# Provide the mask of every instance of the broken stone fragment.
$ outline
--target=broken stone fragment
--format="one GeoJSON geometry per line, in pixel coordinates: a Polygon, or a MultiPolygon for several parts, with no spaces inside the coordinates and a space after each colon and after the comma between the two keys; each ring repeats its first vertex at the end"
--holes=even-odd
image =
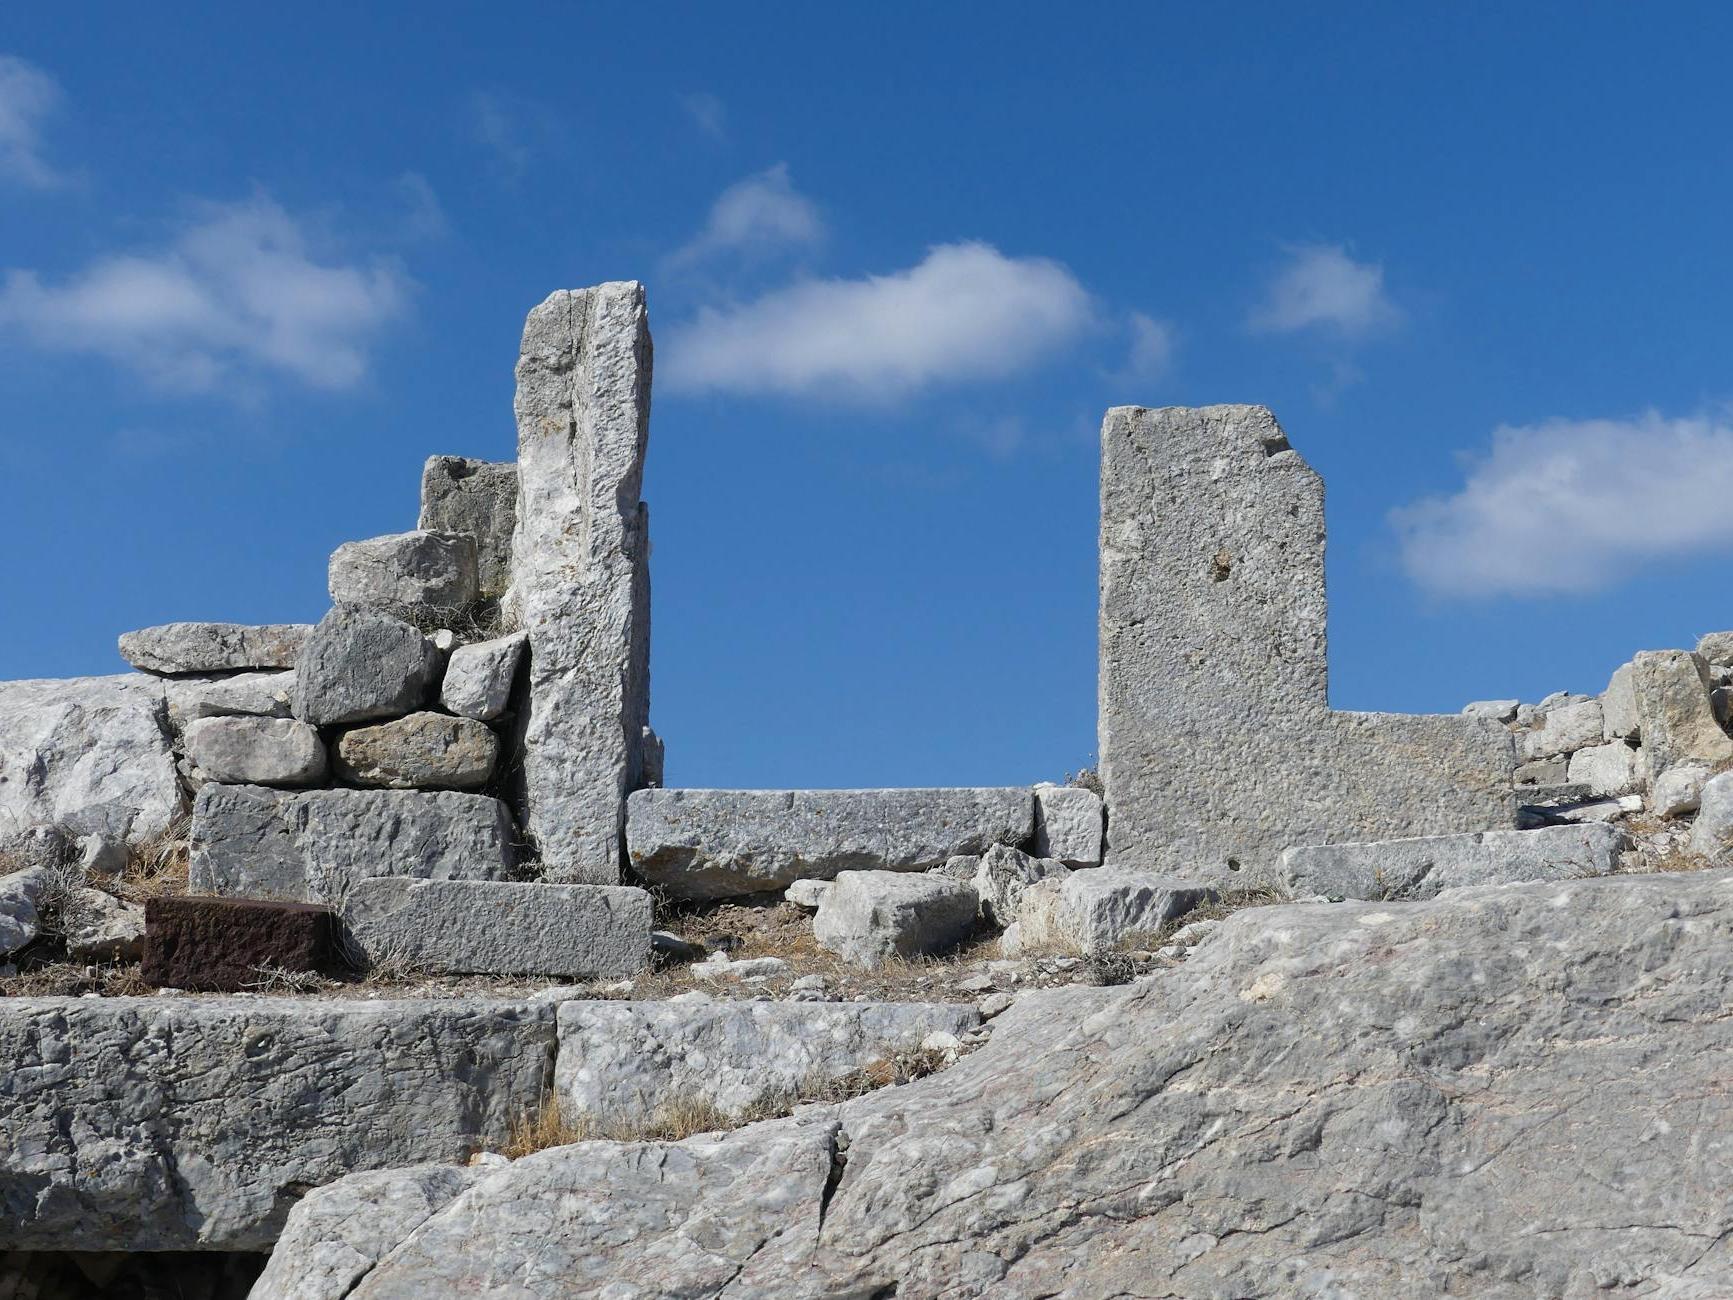
{"type": "Polygon", "coordinates": [[[1643,783],[1639,763],[1642,752],[1621,741],[1580,748],[1570,756],[1567,773],[1568,782],[1588,784],[1592,794],[1602,797],[1616,797],[1635,792],[1643,783]]]}
{"type": "Polygon", "coordinates": [[[980,914],[984,920],[1003,929],[1017,921],[1026,888],[1040,880],[1066,874],[1068,869],[1063,863],[1048,858],[1036,857],[1007,846],[999,845],[991,848],[981,857],[972,882],[980,901],[980,914]]]}
{"type": "Polygon", "coordinates": [[[1079,787],[1042,783],[1034,786],[1035,820],[1033,845],[1034,857],[1058,860],[1070,868],[1092,867],[1101,863],[1104,815],[1102,801],[1094,791],[1079,787]]]}
{"type": "Polygon", "coordinates": [[[158,675],[207,674],[263,669],[286,669],[295,667],[300,650],[312,629],[307,625],[249,625],[201,622],[180,622],[125,633],[118,639],[121,657],[138,669],[158,675]]]}
{"type": "Polygon", "coordinates": [[[1706,660],[1691,652],[1670,650],[1639,653],[1632,662],[1632,682],[1642,738],[1646,781],[1650,784],[1671,768],[1682,763],[1701,763],[1713,767],[1733,760],[1733,738],[1717,723],[1710,698],[1711,685],[1706,660]]]}
{"type": "Polygon", "coordinates": [[[61,920],[68,956],[75,961],[113,962],[138,960],[142,957],[145,929],[145,909],[96,889],[81,888],[72,892],[61,920]]]}
{"type": "Polygon", "coordinates": [[[42,921],[41,910],[49,893],[53,879],[48,868],[36,865],[0,878],[0,956],[9,955],[23,948],[39,935],[42,921]]]}
{"type": "Polygon", "coordinates": [[[298,903],[245,899],[166,895],[146,900],[142,976],[150,984],[194,991],[237,992],[258,984],[272,972],[333,974],[341,969],[335,913],[328,907],[298,903]]]}
{"type": "Polygon", "coordinates": [[[1700,640],[1696,648],[1696,653],[1712,666],[1724,668],[1733,666],[1733,630],[1705,634],[1700,640]]]}
{"type": "Polygon", "coordinates": [[[515,528],[518,481],[516,462],[490,462],[451,456],[432,456],[425,464],[422,481],[419,528],[431,532],[468,535],[476,547],[480,591],[484,599],[496,600],[504,595],[509,584],[512,535],[515,528]]]}
{"type": "Polygon", "coordinates": [[[331,555],[328,568],[328,585],[332,602],[393,611],[454,611],[468,609],[479,597],[478,567],[475,541],[468,536],[418,530],[344,544],[331,555]]]}
{"type": "Polygon", "coordinates": [[[1110,950],[1131,934],[1154,931],[1217,896],[1215,889],[1156,873],[1122,868],[1106,867],[1042,879],[1024,890],[1015,932],[1001,941],[1002,954],[1008,957],[1055,950],[1092,955],[1110,950]]]}
{"type": "Polygon", "coordinates": [[[294,670],[267,670],[217,676],[200,675],[169,678],[164,683],[169,722],[177,732],[199,718],[229,716],[290,717],[295,683],[294,670]]]}
{"type": "Polygon", "coordinates": [[[1441,890],[1474,885],[1560,880],[1611,874],[1618,869],[1619,855],[1628,844],[1624,834],[1611,826],[1597,824],[1561,826],[1376,842],[1297,846],[1282,854],[1283,880],[1294,894],[1372,900],[1410,900],[1431,898],[1441,890]]]}
{"type": "Polygon", "coordinates": [[[329,612],[308,637],[297,673],[294,715],[317,727],[405,716],[423,706],[441,671],[444,658],[430,640],[410,624],[381,611],[341,605],[329,612]]]}
{"type": "Polygon", "coordinates": [[[485,722],[497,720],[507,711],[527,643],[527,634],[517,633],[509,636],[456,648],[449,658],[441,691],[441,705],[452,714],[485,722]]]}
{"type": "Polygon", "coordinates": [[[874,968],[893,958],[909,959],[943,952],[958,945],[972,931],[980,904],[972,886],[937,875],[884,871],[844,871],[837,876],[821,902],[813,921],[814,937],[822,947],[861,967],[874,968]]]}
{"type": "Polygon", "coordinates": [[[1473,701],[1464,706],[1460,712],[1463,716],[1506,723],[1514,719],[1520,701],[1513,699],[1473,701]]]}
{"type": "Polygon", "coordinates": [[[328,771],[327,751],[316,729],[295,719],[246,716],[221,716],[203,718],[188,724],[184,737],[187,754],[206,780],[218,783],[302,787],[323,783],[328,771]]]}
{"type": "Polygon", "coordinates": [[[806,911],[816,911],[830,887],[831,881],[812,879],[801,879],[790,883],[784,894],[785,901],[806,911]]]}
{"type": "Polygon", "coordinates": [[[1691,850],[1706,859],[1712,867],[1733,866],[1733,770],[1714,777],[1705,783],[1701,790],[1699,811],[1689,840],[1691,850]]]}
{"type": "Polygon", "coordinates": [[[345,733],[336,744],[336,766],[339,777],[348,784],[376,788],[474,790],[486,785],[496,770],[500,748],[498,736],[486,724],[468,718],[425,712],[345,733]]]}
{"type": "Polygon", "coordinates": [[[1566,701],[1540,715],[1540,726],[1517,735],[1518,757],[1524,761],[1571,753],[1587,746],[1600,744],[1604,739],[1604,718],[1600,701],[1592,699],[1566,701]]]}
{"type": "Polygon", "coordinates": [[[1695,763],[1685,763],[1674,767],[1656,779],[1649,800],[1649,811],[1658,817],[1671,818],[1699,809],[1702,790],[1712,774],[1707,766],[1695,763]]]}
{"type": "Polygon", "coordinates": [[[1640,739],[1640,722],[1633,682],[1634,664],[1626,663],[1614,671],[1601,698],[1603,713],[1603,735],[1606,740],[1625,739],[1640,739]]]}

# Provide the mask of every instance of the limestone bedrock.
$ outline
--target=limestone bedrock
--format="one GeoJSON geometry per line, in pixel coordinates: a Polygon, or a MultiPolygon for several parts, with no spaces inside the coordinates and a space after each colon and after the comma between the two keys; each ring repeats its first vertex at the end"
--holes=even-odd
{"type": "Polygon", "coordinates": [[[1331,711],[1327,694],[1323,483],[1286,440],[1271,411],[1258,405],[1201,408],[1114,407],[1103,422],[1101,463],[1099,749],[1108,815],[1106,862],[1240,887],[1268,881],[1281,851],[1291,845],[1513,827],[1512,738],[1493,719],[1331,711]]]}

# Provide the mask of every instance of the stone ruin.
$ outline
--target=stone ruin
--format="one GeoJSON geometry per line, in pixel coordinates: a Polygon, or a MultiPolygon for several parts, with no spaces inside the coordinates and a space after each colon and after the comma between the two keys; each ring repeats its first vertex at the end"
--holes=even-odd
{"type": "MultiPolygon", "coordinates": [[[[1733,632],[1633,658],[1599,696],[1477,702],[1449,717],[1332,711],[1327,693],[1323,486],[1264,407],[1113,408],[1101,433],[1100,785],[885,790],[664,789],[662,743],[650,725],[650,540],[643,486],[653,355],[643,286],[619,283],[553,294],[528,315],[517,372],[515,465],[438,456],[426,463],[416,530],[341,546],[329,562],[331,610],[317,625],[170,624],[121,636],[129,677],[0,684],[0,973],[0,1039],[13,1067],[0,1089],[0,1265],[68,1297],[136,1273],[150,1253],[217,1295],[272,1297],[487,1294],[519,1265],[518,1218],[570,1275],[514,1294],[1021,1295],[1126,1248],[1102,1223],[1155,1221],[1184,1198],[1110,1212],[1070,1248],[983,1211],[945,1237],[884,1229],[875,1205],[943,1226],[921,1151],[966,1181],[991,1164],[1057,1206],[1147,1177],[1101,1164],[1045,1191],[1054,1132],[1097,1130],[1154,1170],[1185,1149],[1201,1183],[1255,1221],[1269,1189],[1235,1182],[1269,1156],[1239,1128],[1215,1174],[1186,1125],[1235,1125],[1236,1102],[1200,1118],[1150,1080],[1147,1043],[1241,1097],[1263,1088],[1256,1043],[1288,1042],[1296,1088],[1326,1078],[1398,1021],[1447,1036],[1476,1015],[1480,1050],[1562,1070],[1507,1002],[1479,1003],[1515,958],[1491,934],[1543,935],[1621,987],[1619,925],[1649,944],[1704,1062],[1679,1095],[1708,1087],[1730,1043],[1690,976],[1733,952],[1733,899],[1719,877],[1629,873],[1733,863],[1733,632]],[[683,1201],[644,1186],[628,1140],[568,1147],[558,1163],[497,1156],[531,1113],[636,1133],[684,1106],[730,1124],[830,1097],[735,1137],[683,1143],[683,1201]],[[675,932],[720,906],[788,914],[832,965],[803,975],[791,957],[711,950],[675,932]],[[31,972],[57,960],[130,976],[133,996],[28,996],[31,972]],[[781,1195],[811,1206],[774,1267],[752,1235],[781,1195]],[[950,1067],[906,1088],[835,1102],[862,1074],[893,1083],[910,1053],[950,1067]],[[676,1224],[718,1213],[760,1247],[696,1248],[676,1224]],[[851,996],[837,971],[907,971],[902,993],[851,996]],[[144,891],[126,882],[185,847],[186,887],[144,891]],[[547,1220],[545,1206],[601,1186],[613,1200],[594,1218],[547,1220]],[[958,948],[991,954],[945,987],[920,963],[958,948]],[[1185,1034],[1190,1020],[1242,1048],[1243,1077],[1185,1034]],[[459,981],[392,997],[389,972],[459,981]],[[990,1083],[1007,1101],[987,1126],[967,1106],[990,1083]],[[1390,967],[1391,984],[1342,964],[1348,951],[1390,967]],[[1093,1088],[1116,1102],[1043,1118],[1093,1088]],[[1146,1130],[1112,1126],[1165,1104],[1146,1130]],[[618,1214],[629,1250],[597,1227],[618,1214]],[[1665,929],[1681,908],[1704,923],[1665,929]]],[[[1330,1265],[1374,1294],[1426,1294],[1417,1278],[1491,1277],[1431,1231],[1424,1270],[1406,1273],[1368,1219],[1345,1235],[1379,1263],[1330,1265]]],[[[1687,1166],[1721,1210],[1692,1212],[1645,1184],[1696,1235],[1642,1237],[1646,1255],[1682,1271],[1689,1242],[1727,1233],[1728,1178],[1672,1145],[1626,1163],[1687,1166]]],[[[1506,1244],[1500,1277],[1578,1277],[1603,1213],[1559,1194],[1565,1245],[1506,1244]]],[[[1332,1294],[1235,1245],[1235,1270],[1180,1294],[1332,1294]]],[[[1202,1212],[1167,1224],[1161,1274],[1181,1278],[1241,1229],[1202,1212]]],[[[1355,1152],[1435,1105],[1398,1091],[1335,1111],[1355,1152]]],[[[1390,1165],[1416,1185],[1459,1155],[1431,1135],[1390,1165]]],[[[1541,1006],[1558,1041],[1575,1033],[1573,1012],[1541,1006]]],[[[1601,1121],[1616,1139],[1635,1123],[1612,1098],[1601,1121]]],[[[1284,1151],[1324,1142],[1298,1118],[1284,1151]]],[[[1296,1206],[1332,1196],[1306,1183],[1292,1174],[1296,1206]]]]}

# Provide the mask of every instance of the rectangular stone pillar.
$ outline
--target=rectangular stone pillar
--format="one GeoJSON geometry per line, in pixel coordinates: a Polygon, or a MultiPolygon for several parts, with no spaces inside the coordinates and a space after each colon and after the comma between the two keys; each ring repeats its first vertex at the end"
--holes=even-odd
{"type": "Polygon", "coordinates": [[[613,282],[588,289],[556,292],[528,315],[517,369],[518,515],[512,550],[508,612],[529,635],[528,695],[522,719],[522,798],[527,832],[539,850],[548,880],[613,884],[620,879],[625,795],[642,780],[642,740],[648,721],[649,653],[648,515],[639,497],[649,419],[652,359],[644,287],[636,282],[613,282]]]}
{"type": "Polygon", "coordinates": [[[1333,712],[1327,698],[1323,482],[1290,445],[1270,410],[1255,406],[1121,408],[1108,411],[1101,436],[1099,751],[1107,805],[1107,861],[1235,887],[1273,882],[1278,855],[1290,845],[1409,837],[1513,826],[1512,741],[1499,723],[1462,717],[1333,712]]]}

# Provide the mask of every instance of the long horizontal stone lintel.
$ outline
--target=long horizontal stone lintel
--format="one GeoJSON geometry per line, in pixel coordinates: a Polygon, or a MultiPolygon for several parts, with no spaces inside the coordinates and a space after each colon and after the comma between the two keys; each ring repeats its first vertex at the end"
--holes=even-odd
{"type": "Polygon", "coordinates": [[[1281,856],[1281,875],[1296,895],[1321,895],[1333,898],[1411,900],[1431,898],[1443,890],[1466,886],[1572,879],[1613,873],[1627,841],[1622,831],[1607,824],[1595,823],[1524,830],[1505,830],[1369,842],[1289,847],[1281,856]]]}

